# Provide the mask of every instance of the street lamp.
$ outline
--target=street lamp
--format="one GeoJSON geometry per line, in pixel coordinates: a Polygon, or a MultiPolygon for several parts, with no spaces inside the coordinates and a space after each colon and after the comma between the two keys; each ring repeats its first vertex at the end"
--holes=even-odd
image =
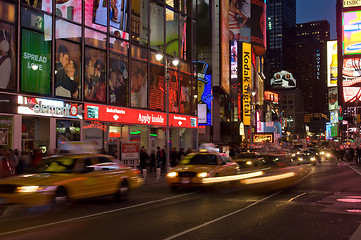
{"type": "MultiPolygon", "coordinates": [[[[166,152],[166,163],[165,167],[167,172],[169,171],[170,165],[169,156],[170,158],[169,138],[169,89],[169,82],[170,78],[169,71],[170,63],[173,62],[171,63],[175,66],[179,65],[180,59],[174,56],[170,59],[169,57],[165,55],[165,72],[166,92],[166,134],[165,138],[166,152]]],[[[155,56],[158,61],[162,60],[164,56],[164,52],[157,52],[155,56]]],[[[171,54],[175,56],[175,52],[171,54]]]]}

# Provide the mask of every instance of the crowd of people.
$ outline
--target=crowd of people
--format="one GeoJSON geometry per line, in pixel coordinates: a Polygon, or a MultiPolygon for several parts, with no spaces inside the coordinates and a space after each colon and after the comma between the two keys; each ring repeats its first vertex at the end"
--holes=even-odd
{"type": "Polygon", "coordinates": [[[21,152],[17,149],[14,150],[10,149],[0,149],[0,178],[3,178],[16,175],[21,174],[27,173],[30,169],[36,167],[40,162],[43,156],[42,151],[38,149],[32,151],[28,150],[25,150],[21,152]]]}
{"type": "MultiPolygon", "coordinates": [[[[157,149],[156,150],[152,150],[150,154],[148,154],[146,148],[142,145],[140,152],[140,164],[139,166],[140,170],[147,169],[147,172],[152,173],[150,172],[155,172],[157,168],[160,168],[162,174],[166,171],[166,152],[164,148],[157,147],[157,149]]],[[[177,166],[182,159],[188,154],[194,152],[194,149],[189,148],[185,152],[184,148],[180,148],[179,152],[175,147],[173,147],[170,152],[169,160],[170,166],[171,167],[177,166]]]]}

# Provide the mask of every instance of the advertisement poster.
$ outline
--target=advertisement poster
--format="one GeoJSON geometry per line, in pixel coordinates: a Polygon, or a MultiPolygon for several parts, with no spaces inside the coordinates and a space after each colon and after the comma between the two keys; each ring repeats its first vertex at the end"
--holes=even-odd
{"type": "Polygon", "coordinates": [[[89,100],[87,101],[105,102],[106,98],[106,83],[105,81],[106,77],[105,73],[106,67],[105,65],[106,61],[105,52],[93,49],[94,48],[85,48],[85,63],[84,86],[84,99],[89,100]]]}
{"type": "Polygon", "coordinates": [[[221,0],[221,53],[222,51],[221,58],[221,83],[220,85],[227,95],[230,93],[230,77],[229,60],[230,62],[229,53],[229,0],[221,0]]]}
{"type": "Polygon", "coordinates": [[[56,51],[55,74],[55,95],[60,97],[64,97],[76,99],[80,99],[80,95],[81,87],[80,89],[81,75],[81,48],[80,44],[75,44],[67,41],[61,40],[56,40],[56,51]]]}
{"type": "Polygon", "coordinates": [[[12,149],[13,147],[13,117],[11,116],[0,116],[0,148],[12,149]]]}
{"type": "Polygon", "coordinates": [[[207,111],[204,113],[205,117],[202,117],[202,120],[199,120],[199,125],[211,125],[212,123],[212,103],[213,99],[212,90],[212,85],[211,76],[207,71],[209,66],[207,63],[203,62],[197,62],[198,75],[197,82],[197,100],[198,106],[203,106],[201,105],[205,104],[206,108],[202,108],[207,111]]]}
{"type": "Polygon", "coordinates": [[[344,99],[345,102],[352,102],[356,101],[356,98],[360,100],[361,94],[361,59],[359,58],[351,58],[347,59],[344,59],[343,68],[343,78],[342,82],[344,99]]]}
{"type": "Polygon", "coordinates": [[[241,42],[246,42],[250,43],[251,41],[251,20],[250,22],[251,14],[251,7],[250,0],[245,0],[241,1],[237,0],[231,0],[229,4],[229,24],[230,40],[240,41],[241,42]]]}
{"type": "Polygon", "coordinates": [[[254,49],[254,51],[255,55],[259,56],[264,54],[266,50],[266,4],[265,0],[251,0],[251,16],[252,14],[251,23],[251,42],[254,49]]]}
{"type": "Polygon", "coordinates": [[[336,88],[329,88],[328,93],[329,110],[331,111],[332,110],[338,110],[338,89],[336,88]]]}
{"type": "Polygon", "coordinates": [[[130,77],[131,91],[131,107],[142,108],[146,108],[147,106],[147,87],[148,89],[147,82],[147,64],[144,62],[136,61],[132,61],[132,66],[131,64],[132,69],[130,77]]]}
{"type": "Polygon", "coordinates": [[[190,73],[183,71],[181,71],[180,74],[180,108],[179,112],[183,114],[191,114],[191,88],[192,76],[190,73]]]}
{"type": "Polygon", "coordinates": [[[361,11],[353,11],[349,12],[344,12],[343,15],[343,51],[344,55],[346,55],[361,54],[361,11]]]}
{"type": "Polygon", "coordinates": [[[8,24],[0,23],[0,43],[1,41],[0,50],[0,76],[1,74],[0,83],[0,89],[11,89],[15,90],[16,82],[15,73],[16,65],[15,58],[16,54],[15,47],[15,34],[15,28],[8,24]]]}
{"type": "Polygon", "coordinates": [[[270,84],[272,88],[277,89],[281,89],[286,88],[284,89],[295,88],[296,86],[296,80],[290,72],[282,70],[282,71],[275,73],[273,77],[270,81],[270,84]]]}
{"type": "Polygon", "coordinates": [[[51,41],[45,41],[44,34],[39,33],[25,29],[22,29],[22,37],[21,60],[21,91],[28,92],[43,94],[50,94],[51,72],[51,41]]]}
{"type": "Polygon", "coordinates": [[[109,20],[110,26],[111,26],[118,29],[127,31],[128,22],[127,5],[128,0],[94,0],[94,22],[101,25],[106,26],[107,26],[107,6],[109,9],[109,20]]]}
{"type": "Polygon", "coordinates": [[[85,121],[83,125],[83,136],[82,134],[83,141],[94,143],[94,144],[98,150],[103,148],[103,134],[104,136],[106,130],[106,126],[103,123],[95,121],[85,121]]]}
{"type": "Polygon", "coordinates": [[[242,119],[245,126],[250,125],[251,123],[251,98],[252,80],[251,76],[252,72],[251,67],[251,44],[246,43],[242,43],[241,59],[242,73],[242,93],[243,97],[242,102],[242,109],[243,114],[242,119]]]}
{"type": "Polygon", "coordinates": [[[119,56],[120,55],[111,54],[110,58],[109,81],[109,102],[111,105],[124,106],[128,106],[128,85],[129,80],[128,71],[128,66],[127,57],[119,56]]]}
{"type": "Polygon", "coordinates": [[[139,143],[121,143],[121,157],[122,161],[127,160],[134,160],[139,159],[139,154],[140,150],[139,147],[139,143]]]}
{"type": "Polygon", "coordinates": [[[333,87],[337,86],[338,67],[337,48],[337,42],[336,40],[334,41],[327,41],[327,86],[329,87],[333,87]]]}
{"type": "Polygon", "coordinates": [[[344,8],[353,7],[361,6],[361,0],[343,0],[343,6],[344,8]]]}

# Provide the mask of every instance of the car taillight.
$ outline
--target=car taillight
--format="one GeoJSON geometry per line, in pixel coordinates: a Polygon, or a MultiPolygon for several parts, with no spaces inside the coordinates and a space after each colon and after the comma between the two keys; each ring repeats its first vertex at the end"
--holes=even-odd
{"type": "Polygon", "coordinates": [[[134,170],[135,175],[141,175],[141,171],[139,170],[134,170]]]}

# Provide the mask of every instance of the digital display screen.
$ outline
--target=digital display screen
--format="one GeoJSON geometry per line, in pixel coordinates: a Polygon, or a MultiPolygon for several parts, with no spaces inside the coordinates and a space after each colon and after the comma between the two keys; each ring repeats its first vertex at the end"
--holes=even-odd
{"type": "Polygon", "coordinates": [[[94,119],[98,119],[99,115],[99,107],[93,106],[87,106],[87,117],[90,118],[94,119]]]}
{"type": "Polygon", "coordinates": [[[349,12],[344,12],[343,15],[343,51],[344,55],[346,55],[361,54],[361,11],[353,11],[349,12]]]}

